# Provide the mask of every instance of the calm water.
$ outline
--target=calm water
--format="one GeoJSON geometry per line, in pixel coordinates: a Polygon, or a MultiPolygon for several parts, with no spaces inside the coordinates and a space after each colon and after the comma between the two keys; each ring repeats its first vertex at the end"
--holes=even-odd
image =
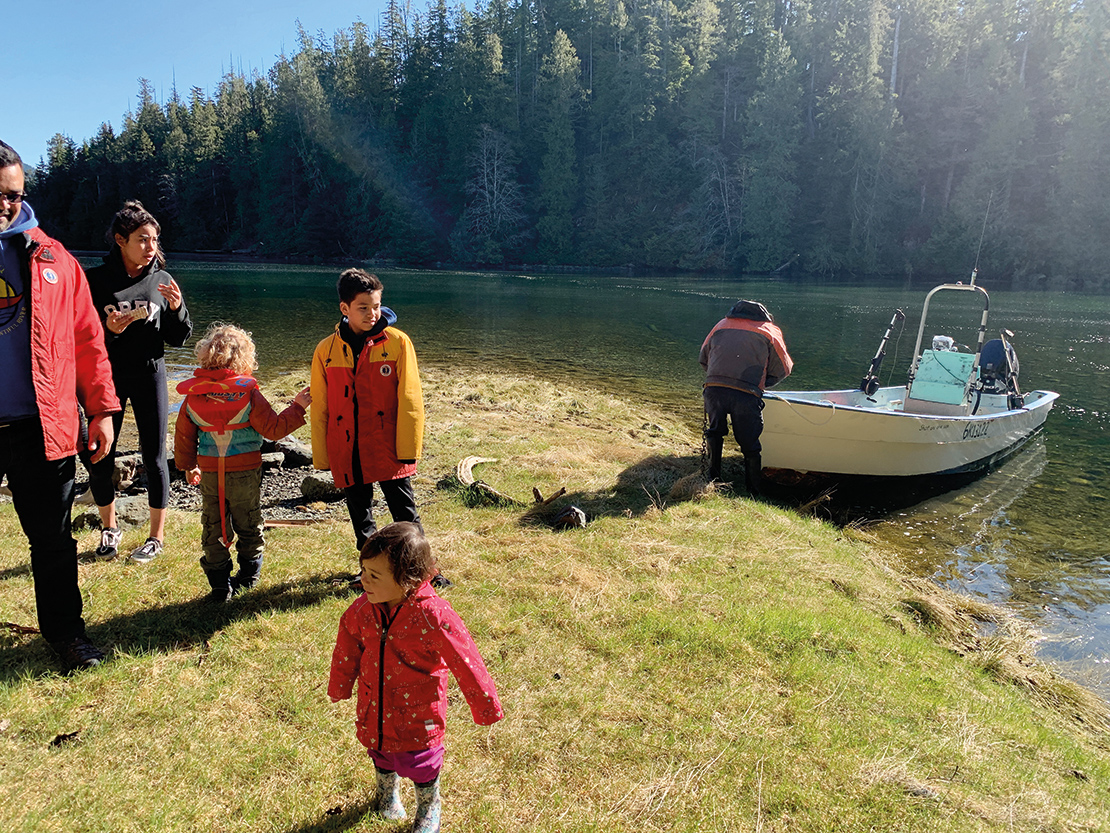
{"type": "MultiPolygon", "coordinates": [[[[747,281],[384,271],[385,304],[397,310],[400,326],[414,338],[421,361],[460,369],[502,368],[611,389],[701,420],[699,348],[705,334],[739,296],[762,299],[774,313],[797,365],[786,388],[853,388],[860,382],[895,307],[908,313],[904,333],[891,339],[882,378],[904,379],[927,286],[848,286],[817,281],[747,281]]],[[[878,529],[913,569],[948,586],[1013,607],[1043,632],[1042,654],[1110,696],[1110,441],[1110,297],[991,291],[991,306],[988,339],[1002,326],[1014,331],[1023,389],[1048,388],[1062,394],[1043,433],[1005,466],[973,484],[890,516],[878,529]]],[[[333,286],[339,270],[330,267],[170,264],[185,293],[198,331],[215,319],[237,322],[255,334],[264,376],[296,368],[307,372],[312,350],[339,318],[333,286]]],[[[926,336],[944,332],[965,341],[974,337],[946,324],[957,312],[935,299],[926,336]]],[[[190,350],[170,357],[184,368],[191,363],[190,350]]]]}

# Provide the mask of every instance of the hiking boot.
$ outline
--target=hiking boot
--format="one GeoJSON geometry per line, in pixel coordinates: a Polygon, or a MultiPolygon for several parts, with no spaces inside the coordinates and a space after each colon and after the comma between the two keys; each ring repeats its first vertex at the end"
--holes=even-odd
{"type": "Polygon", "coordinates": [[[85,636],[79,636],[67,641],[50,643],[52,648],[63,662],[67,674],[96,667],[104,660],[106,655],[89,641],[85,636]]]}
{"type": "Polygon", "coordinates": [[[163,542],[156,538],[149,537],[144,544],[132,551],[129,557],[129,561],[142,564],[148,563],[158,556],[163,551],[163,542]]]}
{"type": "Polygon", "coordinates": [[[118,547],[122,539],[122,530],[116,527],[102,529],[100,543],[94,554],[96,559],[105,561],[115,559],[118,555],[118,547]]]}

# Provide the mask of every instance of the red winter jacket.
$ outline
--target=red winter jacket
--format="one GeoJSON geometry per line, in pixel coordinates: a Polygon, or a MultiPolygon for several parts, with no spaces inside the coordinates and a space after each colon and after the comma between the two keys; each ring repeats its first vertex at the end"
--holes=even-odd
{"type": "Polygon", "coordinates": [[[342,616],[332,660],[328,693],[334,700],[349,699],[357,678],[358,686],[356,725],[358,738],[366,747],[388,753],[417,751],[443,744],[449,670],[455,677],[478,725],[491,725],[504,717],[494,684],[474,643],[458,614],[426,582],[411,593],[394,611],[391,623],[385,605],[371,603],[363,593],[342,616]]]}
{"type": "Polygon", "coordinates": [[[58,460],[76,454],[79,439],[78,400],[89,419],[119,411],[121,406],[116,396],[101,323],[92,302],[89,287],[81,266],[60,244],[35,227],[24,234],[28,245],[25,251],[30,273],[32,378],[43,431],[47,460],[58,460]]]}

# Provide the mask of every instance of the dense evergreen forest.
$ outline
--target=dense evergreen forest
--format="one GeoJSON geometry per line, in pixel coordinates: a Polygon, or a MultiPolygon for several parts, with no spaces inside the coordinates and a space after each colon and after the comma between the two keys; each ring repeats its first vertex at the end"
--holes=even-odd
{"type": "Polygon", "coordinates": [[[405,0],[393,0],[373,30],[361,21],[330,36],[301,31],[297,53],[281,57],[266,76],[228,73],[212,95],[197,87],[159,103],[149,82],[140,79],[137,111],[80,143],[57,134],[33,179],[33,204],[50,230],[74,248],[102,248],[104,228],[124,198],[139,197],[160,217],[170,250],[233,250],[273,257],[382,258],[405,264],[556,264],[740,272],[794,268],[819,273],[967,274],[981,248],[981,271],[1032,285],[1062,278],[1099,283],[1110,270],[1110,11],[1105,0],[494,0],[470,10],[435,0],[420,12],[405,0]]]}

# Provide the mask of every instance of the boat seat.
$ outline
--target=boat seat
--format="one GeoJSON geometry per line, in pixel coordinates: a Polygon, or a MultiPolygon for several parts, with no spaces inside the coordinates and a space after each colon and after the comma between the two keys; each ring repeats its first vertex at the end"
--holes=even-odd
{"type": "Polygon", "coordinates": [[[950,351],[924,350],[921,356],[915,376],[908,392],[903,410],[908,413],[949,416],[966,416],[969,411],[968,389],[975,358],[973,354],[950,351]]]}

